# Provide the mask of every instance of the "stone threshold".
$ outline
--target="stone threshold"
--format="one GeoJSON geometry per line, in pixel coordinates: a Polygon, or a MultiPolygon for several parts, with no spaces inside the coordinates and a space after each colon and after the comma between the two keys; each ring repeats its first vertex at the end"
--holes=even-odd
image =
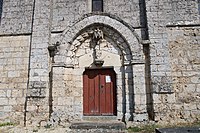
{"type": "Polygon", "coordinates": [[[126,128],[125,124],[123,122],[117,121],[82,121],[80,122],[73,122],[70,127],[72,129],[108,129],[121,130],[125,130],[126,128]]]}

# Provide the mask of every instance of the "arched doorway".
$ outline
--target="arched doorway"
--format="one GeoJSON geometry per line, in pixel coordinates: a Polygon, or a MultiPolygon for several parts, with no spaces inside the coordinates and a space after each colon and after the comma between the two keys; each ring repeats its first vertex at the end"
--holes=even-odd
{"type": "Polygon", "coordinates": [[[143,55],[139,37],[135,32],[133,28],[120,21],[107,16],[94,15],[85,18],[73,26],[66,29],[60,36],[56,38],[60,43],[58,50],[54,58],[54,78],[60,77],[57,81],[53,79],[53,91],[55,91],[55,95],[53,99],[58,99],[58,103],[56,100],[53,102],[54,106],[54,112],[62,112],[62,118],[71,121],[84,119],[84,116],[103,116],[114,115],[116,120],[124,120],[128,121],[132,120],[137,121],[142,119],[147,119],[146,106],[145,77],[145,68],[143,55]],[[106,84],[106,77],[108,82],[111,81],[112,85],[116,87],[109,89],[113,91],[108,97],[104,87],[106,84]],[[103,89],[101,94],[101,83],[104,82],[103,89]],[[110,101],[102,101],[109,97],[110,101]],[[107,103],[110,103],[109,108],[106,107],[107,103]],[[113,71],[117,75],[112,76],[113,71]],[[58,87],[60,86],[62,81],[63,87],[58,87]],[[108,69],[112,73],[106,72],[108,69]],[[60,90],[61,94],[56,94],[60,90]],[[93,88],[89,86],[97,86],[93,88]],[[66,99],[64,103],[62,99],[66,99]],[[101,34],[100,36],[95,33],[101,34]],[[102,81],[98,80],[102,78],[102,81]],[[62,78],[65,80],[60,80],[62,78]]]}
{"type": "Polygon", "coordinates": [[[83,114],[86,116],[96,115],[97,116],[111,116],[116,115],[116,75],[113,69],[114,68],[104,68],[102,69],[86,69],[84,73],[83,74],[83,114]]]}

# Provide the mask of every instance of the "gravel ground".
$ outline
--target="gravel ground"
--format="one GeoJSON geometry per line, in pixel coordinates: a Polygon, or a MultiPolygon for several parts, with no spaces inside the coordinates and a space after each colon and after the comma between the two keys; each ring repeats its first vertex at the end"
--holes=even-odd
{"type": "Polygon", "coordinates": [[[34,127],[36,128],[32,127],[26,127],[14,126],[16,127],[12,126],[7,126],[3,127],[0,127],[0,133],[127,133],[127,131],[112,130],[102,129],[94,129],[86,130],[88,129],[83,130],[85,129],[79,130],[80,129],[72,130],[70,128],[54,127],[49,128],[41,127],[43,128],[34,127]]]}
{"type": "Polygon", "coordinates": [[[53,128],[55,127],[50,128],[46,128],[44,127],[40,128],[36,127],[28,127],[12,126],[3,126],[5,127],[0,127],[0,133],[64,133],[73,132],[68,128],[57,127],[53,128]]]}

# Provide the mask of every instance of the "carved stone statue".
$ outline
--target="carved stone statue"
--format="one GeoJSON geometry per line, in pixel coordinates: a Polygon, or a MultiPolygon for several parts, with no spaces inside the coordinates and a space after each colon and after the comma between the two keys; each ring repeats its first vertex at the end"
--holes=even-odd
{"type": "Polygon", "coordinates": [[[94,53],[94,60],[100,59],[100,58],[102,54],[102,52],[100,48],[100,44],[101,42],[104,38],[104,36],[103,31],[98,28],[96,28],[93,32],[93,39],[92,37],[93,41],[94,45],[93,43],[94,53]]]}
{"type": "Polygon", "coordinates": [[[93,35],[93,39],[94,39],[98,42],[102,39],[104,38],[103,33],[103,31],[98,28],[96,30],[95,28],[93,35]]]}

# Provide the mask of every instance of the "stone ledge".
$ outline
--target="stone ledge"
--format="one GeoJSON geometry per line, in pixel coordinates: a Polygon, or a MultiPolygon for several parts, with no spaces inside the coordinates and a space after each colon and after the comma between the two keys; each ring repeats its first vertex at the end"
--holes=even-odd
{"type": "Polygon", "coordinates": [[[108,121],[94,122],[90,122],[86,121],[84,122],[75,122],[71,124],[70,128],[73,129],[112,129],[121,130],[125,130],[126,128],[125,124],[121,122],[115,121],[108,121]]]}

